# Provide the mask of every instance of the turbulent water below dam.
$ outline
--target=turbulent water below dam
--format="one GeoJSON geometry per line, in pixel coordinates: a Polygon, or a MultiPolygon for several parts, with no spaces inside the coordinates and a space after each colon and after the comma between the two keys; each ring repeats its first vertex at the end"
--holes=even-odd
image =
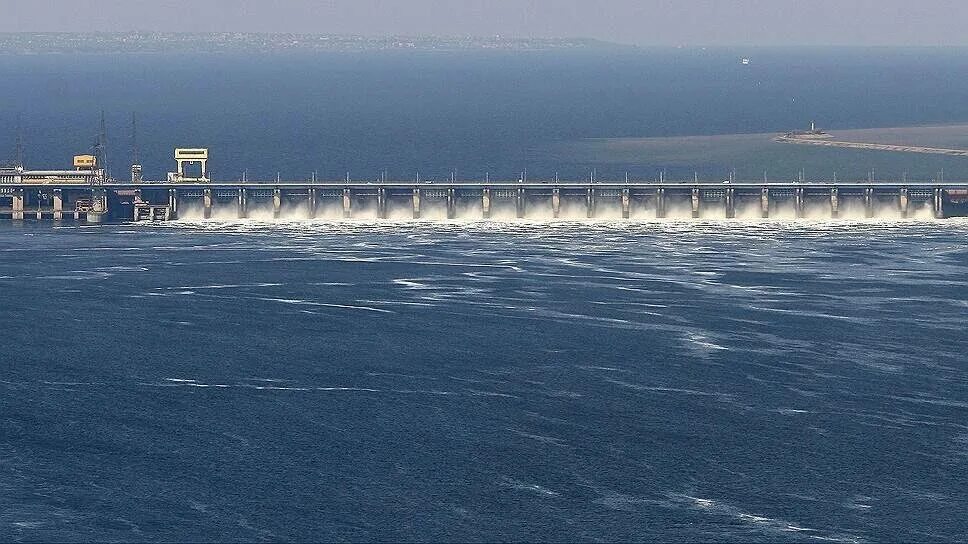
{"type": "MultiPolygon", "coordinates": [[[[247,206],[246,219],[259,223],[341,223],[362,224],[387,221],[420,224],[429,222],[507,224],[539,224],[550,227],[570,222],[586,224],[592,222],[671,223],[694,220],[692,208],[687,196],[667,199],[664,209],[664,217],[658,219],[654,203],[648,206],[632,205],[628,219],[624,219],[620,202],[599,202],[594,209],[594,217],[588,217],[587,203],[563,198],[557,219],[550,202],[537,204],[529,201],[523,218],[519,218],[513,202],[492,202],[489,217],[485,220],[481,203],[460,201],[455,208],[455,217],[448,218],[446,203],[433,202],[421,204],[419,221],[413,219],[413,205],[393,202],[388,205],[386,219],[380,219],[376,204],[354,207],[347,219],[340,204],[321,204],[310,221],[308,204],[283,203],[277,219],[271,203],[247,206]]],[[[745,199],[735,204],[735,220],[750,222],[787,222],[799,219],[823,223],[839,223],[865,221],[932,221],[934,217],[931,201],[912,202],[905,218],[896,201],[876,201],[871,210],[872,217],[867,218],[867,210],[862,198],[841,198],[837,218],[832,218],[830,202],[811,198],[804,204],[800,218],[793,201],[771,202],[767,219],[762,217],[762,206],[759,200],[745,199]]],[[[178,213],[180,220],[211,225],[221,222],[238,223],[238,207],[233,205],[217,205],[211,209],[211,216],[206,220],[204,207],[199,204],[181,205],[178,213]]],[[[723,202],[702,202],[698,219],[709,221],[723,220],[727,217],[723,202]]]]}
{"type": "Polygon", "coordinates": [[[625,540],[854,542],[966,540],[968,452],[968,221],[892,221],[412,222],[182,221],[160,224],[49,227],[42,224],[0,225],[0,324],[4,339],[0,370],[0,540],[15,541],[625,540]]]}

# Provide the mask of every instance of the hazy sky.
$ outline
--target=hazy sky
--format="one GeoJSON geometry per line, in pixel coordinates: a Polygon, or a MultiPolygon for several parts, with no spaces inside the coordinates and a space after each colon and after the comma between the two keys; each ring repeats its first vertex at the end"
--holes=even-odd
{"type": "Polygon", "coordinates": [[[138,30],[201,32],[208,31],[295,32],[381,35],[390,34],[482,35],[590,37],[642,45],[774,45],[778,44],[921,45],[968,45],[968,0],[194,0],[0,0],[0,31],[113,31],[138,30]]]}

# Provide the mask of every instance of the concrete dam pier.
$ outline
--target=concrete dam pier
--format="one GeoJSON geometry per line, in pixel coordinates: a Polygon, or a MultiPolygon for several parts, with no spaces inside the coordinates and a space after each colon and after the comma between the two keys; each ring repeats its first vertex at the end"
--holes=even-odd
{"type": "Polygon", "coordinates": [[[0,185],[0,219],[16,220],[139,221],[163,221],[181,218],[323,218],[418,219],[422,218],[473,219],[601,219],[726,218],[820,218],[873,217],[886,214],[896,217],[939,218],[968,215],[968,185],[865,183],[686,183],[460,182],[448,183],[384,182],[379,183],[281,182],[218,183],[174,182],[109,183],[87,185],[32,182],[0,185]]]}

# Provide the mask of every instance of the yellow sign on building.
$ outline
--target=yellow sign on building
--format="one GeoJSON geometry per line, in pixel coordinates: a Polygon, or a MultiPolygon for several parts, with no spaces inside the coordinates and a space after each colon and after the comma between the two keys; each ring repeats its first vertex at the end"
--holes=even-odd
{"type": "Polygon", "coordinates": [[[73,166],[78,169],[92,169],[96,167],[96,157],[93,155],[75,155],[73,158],[73,166]]]}

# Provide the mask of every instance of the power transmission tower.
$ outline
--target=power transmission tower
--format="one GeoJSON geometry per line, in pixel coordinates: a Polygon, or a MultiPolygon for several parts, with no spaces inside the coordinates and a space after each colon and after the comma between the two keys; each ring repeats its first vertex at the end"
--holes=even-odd
{"type": "Polygon", "coordinates": [[[103,109],[100,116],[99,131],[95,145],[95,153],[97,164],[102,172],[102,182],[110,178],[110,174],[108,166],[107,151],[107,141],[105,115],[103,109]]]}
{"type": "Polygon", "coordinates": [[[16,167],[22,169],[24,164],[24,147],[23,136],[22,115],[18,113],[17,118],[16,151],[16,167]]]}
{"type": "Polygon", "coordinates": [[[137,135],[137,122],[136,113],[132,112],[131,138],[132,152],[132,165],[140,165],[140,152],[138,144],[137,135]]]}

